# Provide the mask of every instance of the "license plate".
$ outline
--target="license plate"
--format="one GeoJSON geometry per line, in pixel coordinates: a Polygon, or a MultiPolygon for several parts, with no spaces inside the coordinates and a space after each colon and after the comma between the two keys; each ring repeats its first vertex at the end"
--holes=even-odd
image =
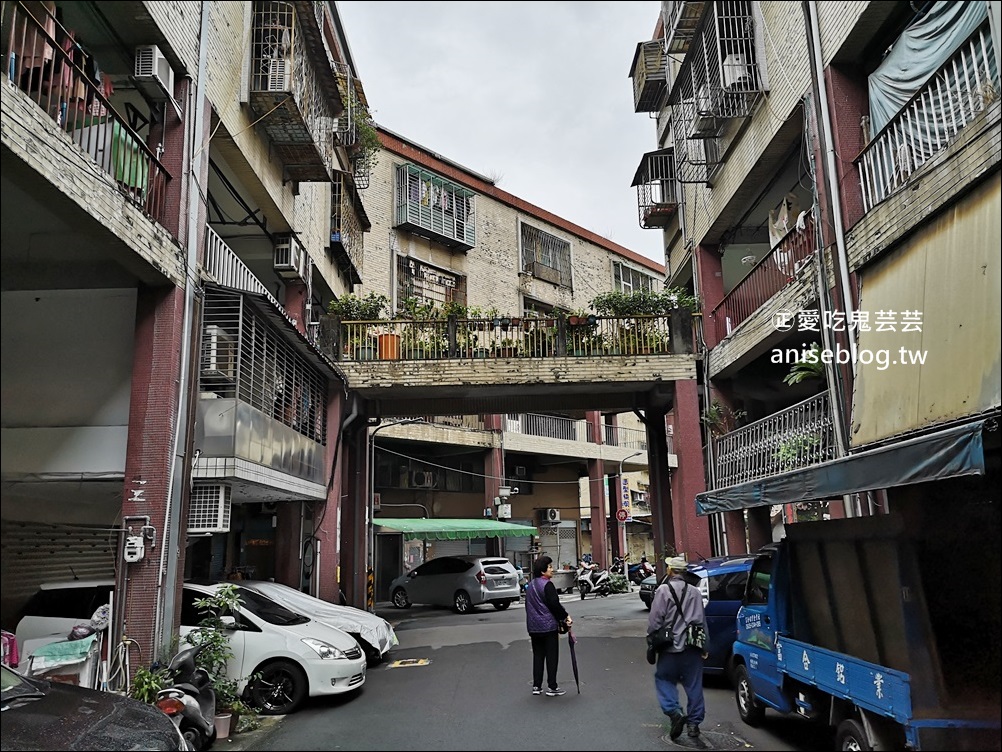
{"type": "Polygon", "coordinates": [[[495,580],[495,583],[496,587],[506,587],[510,584],[508,579],[497,579],[499,580],[495,580]]]}

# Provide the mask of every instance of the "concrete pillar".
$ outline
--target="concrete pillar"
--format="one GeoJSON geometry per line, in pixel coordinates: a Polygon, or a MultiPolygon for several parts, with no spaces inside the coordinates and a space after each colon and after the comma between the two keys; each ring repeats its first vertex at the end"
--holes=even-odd
{"type": "Polygon", "coordinates": [[[675,526],[675,546],[678,551],[685,551],[690,557],[709,556],[713,553],[710,539],[708,518],[697,516],[695,506],[695,495],[706,490],[705,481],[704,456],[700,443],[700,407],[697,384],[693,379],[675,382],[675,401],[672,415],[673,435],[672,439],[673,451],[678,460],[678,466],[671,474],[670,478],[675,526]]]}
{"type": "Polygon", "coordinates": [[[745,519],[743,511],[724,512],[725,533],[727,544],[727,552],[731,554],[747,553],[749,549],[746,534],[746,530],[745,519]]]}
{"type": "MultiPolygon", "coordinates": [[[[360,420],[343,432],[341,438],[343,449],[341,478],[343,503],[340,508],[341,514],[341,555],[340,559],[342,588],[348,603],[358,608],[367,609],[367,574],[368,568],[367,545],[367,507],[369,495],[368,466],[368,433],[365,420],[360,420]]],[[[336,530],[336,521],[329,522],[336,530]]],[[[336,516],[337,506],[332,511],[336,516]]]]}
{"type": "MultiPolygon", "coordinates": [[[[607,525],[607,511],[605,495],[605,476],[604,461],[600,459],[587,460],[589,484],[588,482],[589,503],[591,515],[592,556],[601,569],[609,567],[607,525]]],[[[601,413],[597,411],[587,411],[586,420],[590,426],[595,444],[604,444],[603,426],[601,413]]]]}
{"type": "Polygon", "coordinates": [[[647,409],[646,414],[650,486],[649,493],[654,541],[654,551],[652,561],[657,569],[659,577],[664,575],[664,552],[666,545],[674,548],[676,538],[672,497],[672,485],[667,460],[666,411],[662,409],[647,409]]]}
{"type": "Polygon", "coordinates": [[[724,297],[722,266],[722,256],[719,251],[719,246],[699,245],[694,252],[699,295],[703,312],[702,323],[703,339],[708,349],[714,348],[723,337],[726,330],[726,307],[717,308],[724,297]]]}
{"type": "Polygon", "coordinates": [[[772,531],[769,505],[758,506],[747,509],[749,551],[755,552],[772,541],[772,531]]]}
{"type": "MultiPolygon", "coordinates": [[[[117,578],[116,631],[112,638],[127,636],[136,642],[144,656],[155,657],[154,634],[157,611],[168,588],[179,596],[180,581],[160,581],[160,548],[166,532],[162,529],[167,511],[179,405],[178,388],[183,331],[184,290],[179,288],[156,288],[140,287],[138,291],[133,356],[128,437],[126,450],[124,492],[122,506],[123,526],[137,536],[146,523],[153,527],[157,547],[152,547],[148,539],[145,559],[135,563],[124,563],[120,546],[117,578]]],[[[180,519],[181,531],[179,551],[167,551],[167,555],[178,555],[177,571],[183,573],[189,493],[183,493],[180,519]]],[[[176,597],[173,624],[179,619],[180,599],[176,597]]]]}
{"type": "Polygon", "coordinates": [[[309,303],[308,290],[306,283],[300,280],[290,280],[285,283],[285,298],[284,307],[289,316],[294,319],[297,330],[302,334],[307,334],[308,316],[307,308],[309,303]]]}
{"type": "MultiPolygon", "coordinates": [[[[485,457],[484,472],[485,476],[485,488],[482,513],[486,515],[486,510],[491,510],[491,519],[495,519],[497,509],[494,503],[495,498],[499,496],[499,490],[505,475],[504,456],[502,439],[504,427],[504,415],[484,415],[485,427],[499,437],[499,441],[489,449],[485,457]]],[[[501,538],[488,538],[486,546],[487,555],[500,556],[501,538]]]]}
{"type": "Polygon", "coordinates": [[[330,386],[327,409],[327,439],[324,477],[327,482],[327,496],[325,501],[316,504],[312,522],[314,543],[319,560],[317,564],[317,596],[331,602],[339,602],[341,590],[347,592],[347,580],[351,578],[351,568],[345,566],[342,560],[342,547],[338,535],[338,520],[342,517],[342,530],[344,526],[342,508],[357,506],[357,500],[344,496],[344,473],[339,471],[348,456],[342,433],[367,435],[365,417],[356,411],[349,411],[341,381],[333,381],[330,386]]]}

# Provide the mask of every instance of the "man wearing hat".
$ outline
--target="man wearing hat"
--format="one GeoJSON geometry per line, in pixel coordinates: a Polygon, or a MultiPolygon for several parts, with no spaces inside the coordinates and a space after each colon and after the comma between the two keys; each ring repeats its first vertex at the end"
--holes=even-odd
{"type": "Polygon", "coordinates": [[[668,576],[655,592],[649,617],[648,634],[672,624],[674,642],[657,656],[655,675],[656,694],[663,713],[670,718],[670,737],[673,741],[680,736],[684,725],[689,737],[699,737],[699,726],[705,715],[705,705],[703,691],[703,661],[707,655],[700,649],[686,646],[686,632],[689,624],[701,624],[706,628],[703,602],[699,589],[688,585],[682,577],[687,568],[685,557],[677,556],[666,560],[668,576]],[[686,713],[681,709],[677,685],[680,681],[685,692],[687,701],[686,713]]]}

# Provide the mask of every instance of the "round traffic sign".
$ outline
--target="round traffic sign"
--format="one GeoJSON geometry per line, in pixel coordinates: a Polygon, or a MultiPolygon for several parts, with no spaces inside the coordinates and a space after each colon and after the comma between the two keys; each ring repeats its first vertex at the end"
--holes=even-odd
{"type": "Polygon", "coordinates": [[[621,508],[621,509],[617,510],[616,515],[617,520],[621,522],[625,522],[628,518],[628,514],[627,510],[621,508]]]}

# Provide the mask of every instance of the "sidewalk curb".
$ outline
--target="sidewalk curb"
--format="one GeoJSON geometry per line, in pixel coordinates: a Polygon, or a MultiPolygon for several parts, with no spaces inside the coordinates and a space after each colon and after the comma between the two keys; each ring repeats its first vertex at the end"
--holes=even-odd
{"type": "Polygon", "coordinates": [[[276,729],[280,722],[285,719],[285,715],[273,716],[258,716],[261,726],[253,731],[246,731],[231,735],[226,739],[217,739],[210,748],[219,752],[234,752],[238,750],[246,750],[258,745],[262,739],[276,729]]]}

